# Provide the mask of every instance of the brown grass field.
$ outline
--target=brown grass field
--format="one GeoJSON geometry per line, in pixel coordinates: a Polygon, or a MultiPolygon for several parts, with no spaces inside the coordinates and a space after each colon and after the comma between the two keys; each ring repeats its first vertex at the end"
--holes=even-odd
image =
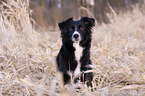
{"type": "Polygon", "coordinates": [[[30,13],[28,8],[29,4],[28,0],[24,2],[20,0],[16,2],[14,0],[10,0],[7,4],[0,5],[1,12],[0,15],[0,95],[3,96],[52,96],[145,96],[145,13],[138,8],[139,7],[134,7],[133,11],[115,15],[111,14],[109,15],[111,22],[110,24],[103,24],[100,26],[96,25],[96,26],[93,30],[93,40],[91,50],[91,57],[93,65],[92,64],[94,75],[93,85],[94,91],[91,93],[90,88],[86,88],[82,83],[82,89],[78,91],[73,87],[76,85],[67,86],[61,90],[56,84],[58,82],[56,76],[56,67],[55,58],[58,52],[61,45],[60,31],[52,32],[38,32],[32,27],[31,22],[35,22],[30,17],[30,13]],[[7,6],[7,9],[3,9],[3,6],[7,6]]]}

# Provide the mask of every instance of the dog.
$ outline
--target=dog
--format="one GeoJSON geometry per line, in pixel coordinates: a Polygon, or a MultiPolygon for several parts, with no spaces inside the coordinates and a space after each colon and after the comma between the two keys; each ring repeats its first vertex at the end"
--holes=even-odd
{"type": "Polygon", "coordinates": [[[73,79],[73,83],[80,81],[88,85],[88,86],[92,86],[93,74],[91,71],[89,72],[86,71],[92,70],[91,65],[90,55],[90,51],[92,36],[92,30],[91,30],[95,25],[95,19],[87,17],[81,17],[81,19],[77,21],[74,21],[73,18],[70,18],[58,24],[59,28],[61,32],[62,44],[61,48],[56,58],[57,66],[58,71],[62,74],[63,82],[64,85],[71,83],[72,77],[73,79]]]}

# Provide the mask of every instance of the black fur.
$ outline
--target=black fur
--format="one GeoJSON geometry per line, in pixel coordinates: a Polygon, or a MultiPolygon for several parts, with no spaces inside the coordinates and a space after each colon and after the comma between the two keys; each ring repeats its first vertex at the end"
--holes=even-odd
{"type": "MultiPolygon", "coordinates": [[[[68,71],[72,72],[72,73],[74,72],[76,68],[78,63],[77,62],[75,58],[75,53],[74,53],[76,49],[73,46],[74,41],[72,39],[72,35],[76,29],[80,34],[81,38],[81,39],[79,43],[80,46],[84,48],[82,54],[81,58],[80,59],[81,67],[80,69],[82,73],[81,74],[83,75],[80,75],[81,79],[81,82],[87,83],[88,86],[91,86],[91,82],[93,78],[93,74],[92,72],[83,74],[83,72],[87,71],[85,70],[89,70],[93,69],[89,66],[87,65],[91,65],[90,54],[90,52],[92,32],[91,30],[92,28],[95,24],[95,20],[93,18],[83,17],[80,20],[76,21],[73,20],[73,18],[70,18],[58,24],[61,31],[62,43],[62,45],[59,53],[58,54],[57,58],[56,58],[58,70],[61,72],[62,72],[63,76],[64,84],[66,84],[70,82],[70,78],[71,78],[68,73],[68,71]]],[[[79,79],[77,78],[74,82],[75,82],[79,79]]]]}

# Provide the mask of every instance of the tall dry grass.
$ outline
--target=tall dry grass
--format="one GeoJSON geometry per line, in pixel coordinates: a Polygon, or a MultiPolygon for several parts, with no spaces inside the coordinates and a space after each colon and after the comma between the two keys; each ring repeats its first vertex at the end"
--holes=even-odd
{"type": "Polygon", "coordinates": [[[37,32],[30,23],[34,21],[30,16],[29,1],[24,1],[26,0],[16,2],[11,0],[7,0],[9,1],[0,5],[1,10],[0,17],[0,90],[0,95],[24,95],[28,96],[32,95],[44,96],[42,95],[59,96],[71,95],[78,96],[115,96],[141,96],[145,95],[145,20],[145,16],[137,7],[131,12],[126,12],[124,15],[123,13],[114,17],[109,16],[111,21],[111,24],[104,24],[101,26],[95,26],[93,33],[93,41],[91,51],[91,57],[93,65],[94,76],[93,85],[94,91],[92,92],[84,86],[82,86],[82,90],[78,92],[72,87],[68,86],[60,92],[59,88],[56,84],[57,80],[56,78],[55,63],[55,58],[58,52],[61,45],[61,41],[59,35],[59,31],[54,33],[46,32],[37,32]],[[3,9],[3,5],[7,7],[7,9],[3,9]]]}
{"type": "Polygon", "coordinates": [[[1,32],[0,39],[0,77],[1,95],[34,95],[42,92],[39,92],[39,87],[40,89],[42,88],[42,90],[47,89],[46,92],[49,90],[49,87],[51,80],[50,80],[54,75],[55,65],[53,53],[56,49],[52,47],[57,43],[51,45],[51,41],[48,36],[43,37],[43,35],[39,33],[36,32],[33,28],[31,24],[32,19],[30,17],[29,1],[22,0],[18,0],[17,2],[9,0],[7,0],[7,4],[3,2],[2,6],[1,4],[0,6],[2,10],[0,16],[0,34],[1,32]],[[44,84],[44,79],[46,76],[47,74],[47,78],[44,84]],[[49,86],[42,87],[43,85],[47,85],[49,86]],[[5,5],[6,9],[3,9],[5,5]]]}

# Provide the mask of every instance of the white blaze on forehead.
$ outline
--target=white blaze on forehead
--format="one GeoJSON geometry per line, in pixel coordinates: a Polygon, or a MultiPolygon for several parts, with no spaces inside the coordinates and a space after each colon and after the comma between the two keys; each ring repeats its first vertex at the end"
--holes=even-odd
{"type": "Polygon", "coordinates": [[[72,34],[80,34],[78,33],[80,32],[76,31],[72,34]]]}
{"type": "Polygon", "coordinates": [[[81,73],[80,69],[81,65],[80,60],[82,55],[83,49],[84,48],[79,45],[79,42],[75,42],[77,43],[73,43],[73,47],[75,48],[75,57],[77,62],[77,66],[74,72],[75,77],[76,76],[80,74],[81,73]]]}

